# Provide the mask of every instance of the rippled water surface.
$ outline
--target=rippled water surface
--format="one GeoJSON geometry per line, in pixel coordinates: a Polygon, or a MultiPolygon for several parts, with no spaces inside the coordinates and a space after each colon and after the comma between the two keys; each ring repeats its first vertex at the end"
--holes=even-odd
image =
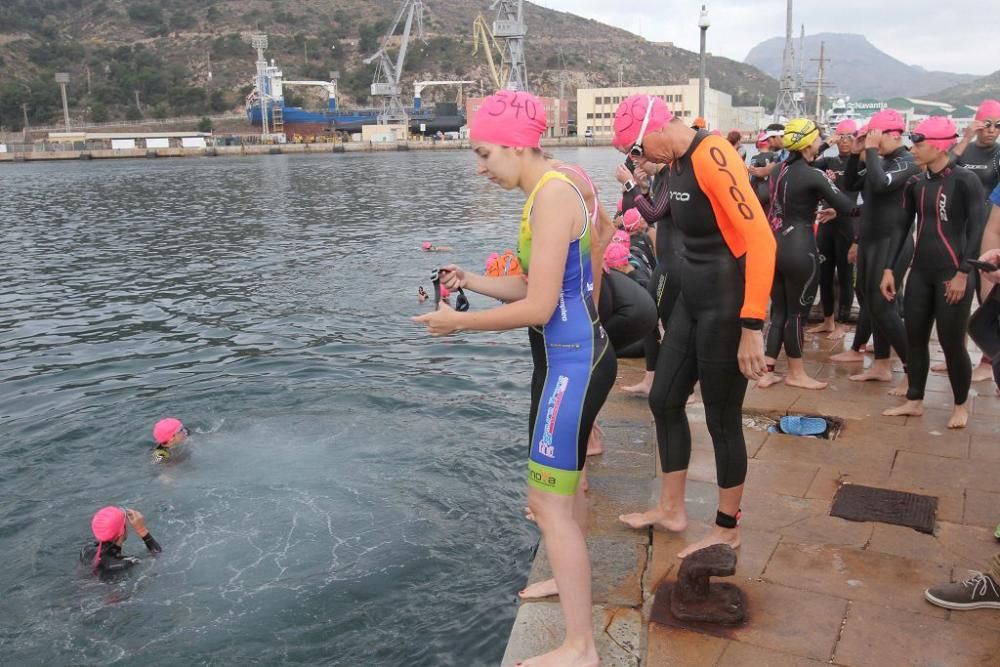
{"type": "MultiPolygon", "coordinates": [[[[0,167],[0,217],[5,241],[0,269],[0,548],[0,650],[5,664],[230,664],[459,665],[496,664],[502,655],[538,533],[521,516],[530,359],[523,331],[432,340],[407,319],[429,307],[416,304],[415,292],[433,266],[448,260],[478,269],[488,252],[514,246],[523,195],[504,192],[475,175],[471,152],[17,164],[0,167]],[[165,551],[151,559],[133,534],[124,550],[144,559],[124,580],[99,582],[77,564],[93,511],[107,503],[139,508],[165,551]],[[152,422],[169,413],[193,427],[187,458],[164,467],[150,464],[152,422]],[[429,255],[418,250],[423,240],[450,245],[455,252],[429,255]]],[[[617,157],[609,148],[559,151],[558,155],[597,173],[606,192],[617,157]]],[[[493,305],[485,298],[472,296],[474,309],[493,305]]]]}

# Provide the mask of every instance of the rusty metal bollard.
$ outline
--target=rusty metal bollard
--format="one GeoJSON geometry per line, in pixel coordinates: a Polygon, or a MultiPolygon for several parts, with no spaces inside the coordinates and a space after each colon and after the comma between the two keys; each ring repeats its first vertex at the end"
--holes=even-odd
{"type": "Polygon", "coordinates": [[[678,580],[669,590],[669,611],[679,620],[693,622],[733,625],[741,623],[746,616],[746,602],[742,591],[731,583],[710,583],[709,577],[732,576],[735,572],[737,557],[735,550],[727,545],[714,545],[695,552],[683,560],[678,573],[678,580]]]}

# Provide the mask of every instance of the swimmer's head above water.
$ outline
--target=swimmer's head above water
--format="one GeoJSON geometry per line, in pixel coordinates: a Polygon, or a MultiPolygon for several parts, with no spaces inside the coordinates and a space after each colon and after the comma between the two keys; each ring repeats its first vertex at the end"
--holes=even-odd
{"type": "Polygon", "coordinates": [[[160,462],[170,458],[170,449],[184,443],[190,433],[189,429],[183,425],[181,421],[171,416],[160,420],[154,425],[153,434],[155,443],[154,461],[160,462]]]}

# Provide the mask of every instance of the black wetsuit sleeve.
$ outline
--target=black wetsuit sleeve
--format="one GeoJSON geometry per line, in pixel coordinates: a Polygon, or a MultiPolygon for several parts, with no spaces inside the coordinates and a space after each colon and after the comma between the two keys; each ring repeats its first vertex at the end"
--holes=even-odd
{"type": "Polygon", "coordinates": [[[887,169],[875,148],[868,148],[866,152],[867,179],[875,193],[886,193],[896,191],[904,187],[909,177],[915,174],[918,169],[914,163],[894,158],[889,164],[887,169]]]}
{"type": "Polygon", "coordinates": [[[905,183],[902,195],[902,205],[907,223],[903,234],[893,235],[889,253],[886,259],[887,264],[881,267],[882,270],[894,268],[900,260],[905,244],[906,236],[910,234],[912,225],[918,210],[918,205],[917,201],[919,176],[913,176],[905,183]]]}
{"type": "Polygon", "coordinates": [[[639,189],[637,185],[632,190],[627,192],[623,190],[622,193],[622,213],[630,209],[635,207],[635,199],[638,194],[639,196],[639,189]]]}
{"type": "Polygon", "coordinates": [[[829,206],[833,208],[841,215],[857,215],[858,209],[855,202],[832,185],[826,177],[824,173],[815,169],[810,169],[808,175],[810,181],[810,185],[815,189],[817,193],[829,206]]]}
{"type": "Polygon", "coordinates": [[[865,176],[868,171],[860,169],[860,155],[852,153],[848,159],[845,168],[844,177],[843,175],[845,189],[853,191],[859,191],[863,188],[865,176]]]}
{"type": "Polygon", "coordinates": [[[147,535],[142,538],[145,545],[150,553],[161,553],[162,549],[159,544],[151,534],[147,532],[147,535]]]}
{"type": "Polygon", "coordinates": [[[965,242],[959,257],[959,271],[966,274],[974,270],[967,260],[978,258],[980,246],[985,226],[986,218],[985,192],[978,178],[966,170],[959,182],[964,197],[967,214],[965,242]]]}
{"type": "Polygon", "coordinates": [[[638,194],[634,196],[634,205],[644,219],[648,222],[653,223],[663,218],[669,213],[670,197],[669,187],[664,186],[655,188],[655,193],[651,191],[652,198],[646,195],[638,194]]]}

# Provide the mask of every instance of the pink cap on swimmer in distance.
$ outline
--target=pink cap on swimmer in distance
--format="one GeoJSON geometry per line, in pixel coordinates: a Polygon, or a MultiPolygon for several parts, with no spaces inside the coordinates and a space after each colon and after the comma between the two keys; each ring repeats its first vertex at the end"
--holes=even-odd
{"type": "Polygon", "coordinates": [[[471,140],[516,148],[540,148],[540,139],[547,126],[547,120],[544,105],[538,97],[529,93],[518,91],[500,90],[485,99],[471,120],[469,134],[471,140]]]}
{"type": "Polygon", "coordinates": [[[857,131],[858,127],[855,121],[850,119],[848,119],[840,122],[835,129],[835,133],[839,135],[854,135],[857,131]]]}
{"type": "Polygon", "coordinates": [[[424,241],[421,246],[424,251],[429,251],[432,247],[432,243],[428,241],[424,241]]]}
{"type": "Polygon", "coordinates": [[[605,251],[604,256],[605,264],[610,268],[618,268],[627,265],[629,262],[630,254],[629,249],[622,244],[618,243],[611,243],[605,251]]]}
{"type": "Polygon", "coordinates": [[[97,511],[92,518],[92,531],[97,542],[108,542],[113,541],[120,537],[125,531],[126,521],[126,514],[120,507],[108,506],[97,511]]]}
{"type": "Polygon", "coordinates": [[[906,129],[906,123],[902,115],[894,109],[888,108],[879,111],[872,116],[867,126],[868,130],[879,130],[883,132],[897,131],[903,133],[906,129]]]}
{"type": "Polygon", "coordinates": [[[628,232],[623,229],[618,229],[614,234],[612,238],[611,243],[613,244],[617,243],[622,245],[627,248],[631,248],[631,240],[628,232]]]}
{"type": "Polygon", "coordinates": [[[645,135],[654,132],[660,129],[672,119],[673,115],[663,100],[657,96],[641,95],[636,94],[629,97],[622,101],[615,112],[613,123],[614,134],[612,142],[614,146],[622,148],[630,148],[639,140],[644,120],[649,110],[649,116],[645,131],[645,135]],[[650,109],[650,100],[653,101],[650,109]]]}
{"type": "Polygon", "coordinates": [[[990,99],[988,100],[984,100],[979,107],[975,116],[975,120],[982,121],[989,119],[1000,119],[1000,101],[990,99]]]}
{"type": "Polygon", "coordinates": [[[623,225],[625,230],[630,234],[636,231],[639,227],[642,220],[642,216],[636,208],[632,208],[624,212],[623,217],[623,225]]]}
{"type": "Polygon", "coordinates": [[[161,444],[167,443],[178,432],[183,428],[182,422],[175,418],[165,418],[158,421],[155,425],[153,431],[153,436],[156,443],[161,444]]]}
{"type": "Polygon", "coordinates": [[[914,135],[919,134],[924,136],[924,142],[942,151],[947,151],[957,142],[958,138],[956,127],[948,118],[936,116],[927,119],[918,124],[914,129],[914,135]]]}

